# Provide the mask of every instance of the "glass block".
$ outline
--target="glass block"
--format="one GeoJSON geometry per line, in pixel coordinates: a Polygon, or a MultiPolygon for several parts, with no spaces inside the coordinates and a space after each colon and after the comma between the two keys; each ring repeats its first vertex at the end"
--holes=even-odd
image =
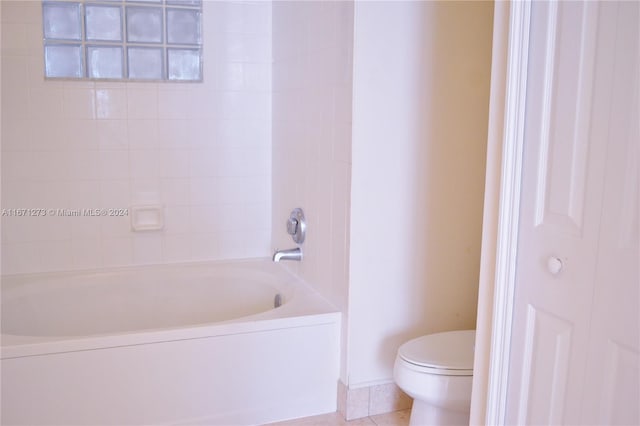
{"type": "Polygon", "coordinates": [[[63,3],[59,2],[43,2],[43,30],[45,39],[81,40],[81,26],[80,3],[67,2],[63,3]]]}
{"type": "Polygon", "coordinates": [[[201,80],[201,54],[200,49],[167,49],[168,61],[168,78],[171,80],[189,80],[187,81],[201,80]]]}
{"type": "Polygon", "coordinates": [[[127,42],[145,42],[160,43],[164,40],[162,36],[163,30],[163,10],[159,7],[126,7],[127,33],[127,42]]]}
{"type": "Polygon", "coordinates": [[[163,71],[164,66],[163,53],[163,48],[130,47],[127,49],[128,55],[128,77],[132,79],[163,79],[164,72],[163,71]]]}
{"type": "Polygon", "coordinates": [[[87,69],[89,78],[108,79],[121,79],[123,76],[123,57],[122,48],[118,46],[87,46],[87,69]]]}
{"type": "Polygon", "coordinates": [[[45,46],[45,77],[52,77],[82,78],[84,76],[82,62],[82,51],[80,45],[72,45],[68,44],[60,45],[55,45],[49,44],[45,46]]]}
{"type": "Polygon", "coordinates": [[[120,7],[114,6],[85,5],[85,20],[86,40],[113,41],[122,41],[122,15],[120,7]]]}
{"type": "Polygon", "coordinates": [[[201,0],[167,0],[167,3],[170,4],[180,5],[189,6],[200,6],[201,4],[201,0]]]}
{"type": "Polygon", "coordinates": [[[198,10],[186,9],[167,9],[167,37],[168,43],[198,45],[201,43],[200,13],[198,10]]]}

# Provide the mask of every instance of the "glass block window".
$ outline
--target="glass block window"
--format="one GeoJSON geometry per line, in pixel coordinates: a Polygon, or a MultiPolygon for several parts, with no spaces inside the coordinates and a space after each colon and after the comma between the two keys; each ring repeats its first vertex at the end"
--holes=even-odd
{"type": "Polygon", "coordinates": [[[44,45],[45,77],[50,78],[139,80],[202,81],[202,0],[110,0],[48,1],[42,2],[44,45]]]}

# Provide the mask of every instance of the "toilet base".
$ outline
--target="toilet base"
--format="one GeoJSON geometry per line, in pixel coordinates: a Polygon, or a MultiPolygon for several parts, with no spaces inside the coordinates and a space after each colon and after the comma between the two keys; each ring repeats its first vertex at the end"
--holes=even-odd
{"type": "Polygon", "coordinates": [[[410,417],[410,426],[469,426],[469,411],[451,411],[425,403],[425,402],[414,399],[410,417]]]}

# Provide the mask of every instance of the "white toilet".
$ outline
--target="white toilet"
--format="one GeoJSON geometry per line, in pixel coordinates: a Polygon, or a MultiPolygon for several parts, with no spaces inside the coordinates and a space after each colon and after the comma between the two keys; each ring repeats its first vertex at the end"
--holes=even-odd
{"type": "Polygon", "coordinates": [[[406,393],[414,399],[410,420],[410,426],[451,425],[468,425],[471,397],[475,335],[475,330],[462,330],[426,335],[406,342],[398,350],[394,368],[394,378],[397,385],[406,393]]]}

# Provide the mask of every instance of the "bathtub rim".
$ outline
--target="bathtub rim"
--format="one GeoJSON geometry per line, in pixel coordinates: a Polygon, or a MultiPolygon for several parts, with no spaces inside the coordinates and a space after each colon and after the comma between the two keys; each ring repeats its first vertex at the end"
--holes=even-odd
{"type": "MultiPolygon", "coordinates": [[[[119,333],[109,333],[81,336],[29,336],[0,333],[0,360],[85,350],[94,350],[180,340],[199,339],[234,334],[257,332],[282,328],[304,327],[340,321],[341,316],[340,311],[305,282],[285,267],[278,267],[278,271],[289,281],[282,285],[290,292],[285,302],[280,307],[250,315],[218,322],[187,325],[169,328],[148,329],[119,333]]],[[[272,261],[267,258],[253,258],[249,259],[177,263],[169,264],[135,266],[79,271],[7,275],[0,278],[4,282],[5,278],[34,279],[53,276],[57,279],[72,276],[108,273],[127,273],[166,269],[221,266],[254,266],[272,261]]]]}
{"type": "MultiPolygon", "coordinates": [[[[151,265],[129,266],[124,267],[9,275],[1,278],[0,291],[2,298],[2,307],[11,308],[11,300],[48,304],[48,297],[66,293],[69,301],[74,302],[73,295],[77,288],[81,293],[92,292],[99,298],[87,300],[91,303],[96,303],[96,309],[101,310],[99,299],[110,292],[109,287],[113,286],[116,301],[122,297],[122,303],[128,303],[127,294],[134,295],[148,290],[154,292],[166,289],[172,292],[180,291],[179,286],[191,287],[192,283],[213,279],[214,283],[247,281],[282,296],[285,305],[301,288],[300,280],[280,264],[275,264],[263,258],[241,259],[151,265]]],[[[100,336],[158,329],[176,328],[218,323],[246,317],[272,310],[273,304],[256,311],[230,315],[225,317],[200,321],[184,321],[177,317],[175,324],[148,324],[152,326],[137,327],[133,324],[120,329],[99,331],[94,329],[91,333],[69,332],[65,330],[38,330],[20,329],[20,315],[17,310],[17,317],[9,318],[9,327],[3,328],[1,334],[16,336],[53,338],[48,340],[64,340],[87,336],[100,336]],[[10,324],[18,324],[17,329],[10,324]]],[[[167,313],[163,318],[171,318],[172,312],[162,310],[162,306],[158,306],[158,313],[167,313]]],[[[140,308],[147,309],[142,299],[140,308]]],[[[203,297],[208,297],[205,293],[197,293],[203,297]]],[[[226,285],[221,286],[225,289],[233,288],[226,285]]],[[[70,321],[74,321],[73,317],[68,317],[70,321]]],[[[96,318],[88,317],[90,321],[96,318]]]]}
{"type": "MultiPolygon", "coordinates": [[[[4,274],[0,275],[0,292],[5,286],[9,286],[9,289],[14,286],[24,285],[24,282],[6,284],[5,280],[31,281],[42,278],[48,281],[69,277],[78,276],[111,275],[127,273],[135,273],[147,271],[154,271],[169,270],[179,268],[203,268],[217,265],[238,266],[242,266],[262,264],[276,264],[267,257],[256,257],[252,258],[209,260],[205,260],[156,264],[131,265],[75,270],[54,271],[10,274],[4,274]]],[[[280,269],[284,274],[288,275],[297,280],[301,281],[307,286],[309,285],[288,269],[284,267],[280,269]]]]}

